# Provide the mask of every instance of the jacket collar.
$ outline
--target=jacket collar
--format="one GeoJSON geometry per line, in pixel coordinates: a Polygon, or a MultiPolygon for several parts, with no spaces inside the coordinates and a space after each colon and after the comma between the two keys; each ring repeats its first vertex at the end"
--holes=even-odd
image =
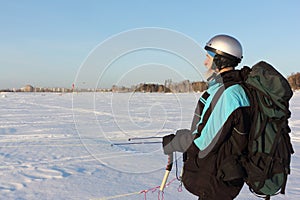
{"type": "Polygon", "coordinates": [[[234,82],[238,83],[242,81],[242,77],[240,73],[240,70],[229,70],[231,71],[227,71],[219,74],[214,77],[214,80],[219,83],[223,83],[234,82]]]}

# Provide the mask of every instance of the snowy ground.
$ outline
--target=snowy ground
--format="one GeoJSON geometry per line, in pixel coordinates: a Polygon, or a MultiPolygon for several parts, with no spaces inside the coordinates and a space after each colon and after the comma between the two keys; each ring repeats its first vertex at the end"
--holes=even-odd
{"type": "MultiPolygon", "coordinates": [[[[125,142],[131,137],[137,137],[160,136],[174,132],[179,128],[189,128],[196,102],[200,94],[143,94],[139,93],[131,94],[94,93],[66,94],[44,93],[8,93],[0,95],[0,199],[96,199],[141,200],[145,198],[144,193],[138,194],[140,191],[156,187],[161,183],[167,158],[162,152],[161,144],[111,146],[112,143],[125,142]],[[137,192],[129,196],[117,196],[137,192]]],[[[292,117],[290,123],[293,132],[291,136],[296,153],[292,158],[292,173],[288,181],[286,196],[280,195],[271,199],[298,199],[300,195],[300,159],[298,153],[300,149],[300,92],[296,92],[291,102],[292,117]]],[[[167,200],[198,199],[185,190],[178,192],[179,183],[175,180],[165,190],[164,198],[167,200]]],[[[237,200],[257,199],[245,186],[237,200]]],[[[158,190],[146,192],[147,200],[158,199],[158,190]]],[[[175,165],[168,180],[175,178],[175,165]]],[[[179,159],[177,168],[181,169],[181,160],[179,159]]]]}

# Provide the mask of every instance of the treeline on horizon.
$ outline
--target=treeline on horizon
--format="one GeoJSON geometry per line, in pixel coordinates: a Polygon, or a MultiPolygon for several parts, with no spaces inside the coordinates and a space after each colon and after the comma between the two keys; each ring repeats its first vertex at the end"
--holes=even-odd
{"type": "MultiPolygon", "coordinates": [[[[193,92],[202,92],[207,89],[207,82],[203,81],[195,82],[191,82],[187,80],[177,83],[171,82],[173,80],[169,79],[165,81],[164,85],[160,84],[146,83],[141,83],[130,88],[122,86],[118,86],[114,85],[111,89],[84,89],[76,88],[72,89],[66,88],[36,88],[30,85],[26,85],[26,86],[20,89],[15,90],[7,89],[0,89],[0,92],[58,92],[62,93],[75,92],[154,92],[167,93],[174,92],[178,93],[193,92]]],[[[293,91],[294,90],[300,90],[300,72],[292,73],[287,79],[293,91]]]]}
{"type": "MultiPolygon", "coordinates": [[[[187,92],[202,92],[207,89],[207,82],[203,81],[190,83],[188,80],[180,82],[181,83],[172,83],[172,80],[167,80],[164,85],[152,84],[142,84],[133,91],[138,92],[187,92]]],[[[287,79],[292,89],[292,90],[296,90],[300,89],[300,72],[298,72],[290,75],[287,79]]],[[[113,90],[115,89],[116,90],[121,88],[113,88],[113,90]]],[[[125,89],[126,91],[126,88],[122,88],[125,89]]]]}
{"type": "Polygon", "coordinates": [[[169,79],[165,81],[164,85],[160,84],[148,83],[142,83],[135,85],[134,85],[129,88],[124,86],[120,86],[114,85],[109,89],[96,88],[90,89],[72,87],[74,88],[48,88],[34,87],[31,85],[27,85],[19,89],[12,89],[14,90],[8,89],[0,90],[0,92],[53,92],[60,93],[83,92],[153,92],[168,93],[172,92],[176,93],[197,92],[201,92],[207,89],[207,82],[203,81],[195,82],[191,82],[187,80],[177,83],[171,81],[173,80],[169,79]]]}
{"type": "Polygon", "coordinates": [[[152,92],[165,93],[169,93],[173,92],[176,93],[197,92],[202,92],[207,89],[207,82],[203,81],[195,82],[191,82],[188,80],[182,81],[178,83],[174,83],[171,79],[169,79],[165,81],[164,85],[160,84],[148,83],[142,83],[135,86],[130,87],[132,88],[127,88],[123,86],[120,87],[115,85],[113,86],[111,91],[114,92],[152,92]]]}
{"type": "Polygon", "coordinates": [[[288,81],[290,85],[293,90],[297,90],[300,89],[300,72],[296,72],[298,73],[294,73],[288,77],[288,81]]]}

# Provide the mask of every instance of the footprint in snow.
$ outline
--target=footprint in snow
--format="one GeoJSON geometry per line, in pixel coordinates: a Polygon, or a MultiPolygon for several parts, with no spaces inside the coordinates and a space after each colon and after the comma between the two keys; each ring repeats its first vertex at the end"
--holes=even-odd
{"type": "Polygon", "coordinates": [[[33,168],[29,168],[23,171],[22,174],[26,177],[31,179],[32,180],[37,180],[54,179],[59,179],[67,177],[71,175],[72,174],[67,172],[62,169],[57,168],[53,168],[49,169],[47,168],[31,167],[33,168]]]}
{"type": "Polygon", "coordinates": [[[23,184],[19,183],[0,183],[0,191],[3,192],[10,192],[22,189],[24,186],[23,184]]]}

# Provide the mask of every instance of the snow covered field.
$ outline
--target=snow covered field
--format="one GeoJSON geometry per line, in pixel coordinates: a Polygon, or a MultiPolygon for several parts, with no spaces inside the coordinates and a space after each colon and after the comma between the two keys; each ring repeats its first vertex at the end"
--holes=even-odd
{"type": "MultiPolygon", "coordinates": [[[[162,152],[161,144],[115,145],[110,144],[121,142],[128,142],[128,138],[137,137],[162,136],[174,132],[180,128],[189,128],[197,100],[201,94],[191,94],[111,93],[83,93],[75,94],[37,93],[8,93],[0,95],[0,199],[94,199],[141,200],[145,199],[145,193],[138,192],[159,186],[162,179],[167,158],[162,152]]],[[[300,158],[298,154],[300,150],[300,92],[296,92],[293,97],[291,103],[292,118],[289,120],[292,131],[291,135],[295,152],[292,158],[292,173],[288,181],[286,195],[279,195],[271,199],[287,199],[298,200],[300,195],[300,158]]],[[[165,200],[198,199],[185,190],[178,192],[179,181],[173,181],[165,190],[164,196],[165,200]]],[[[245,186],[237,200],[257,199],[245,186]]],[[[146,193],[147,200],[158,200],[158,190],[151,190],[146,193]]],[[[175,176],[175,165],[168,180],[173,180],[175,176]]],[[[181,159],[178,159],[178,169],[181,170],[181,159]]],[[[150,141],[160,141],[154,139],[150,141]]]]}

